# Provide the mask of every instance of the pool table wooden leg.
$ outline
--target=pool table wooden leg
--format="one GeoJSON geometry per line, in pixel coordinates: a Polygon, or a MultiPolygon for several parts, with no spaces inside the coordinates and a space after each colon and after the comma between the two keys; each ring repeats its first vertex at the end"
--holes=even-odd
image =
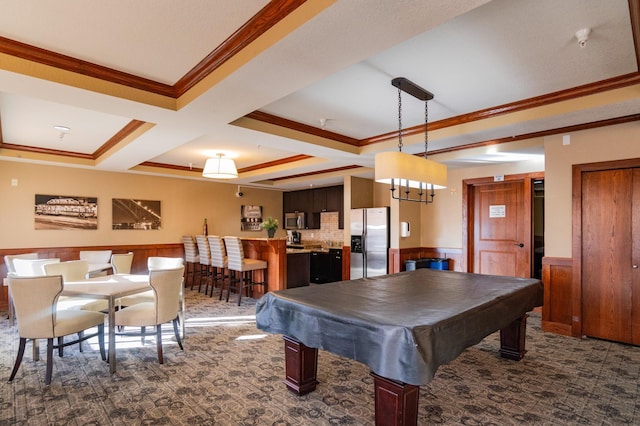
{"type": "Polygon", "coordinates": [[[376,426],[404,426],[417,425],[418,407],[419,393],[420,387],[415,385],[406,384],[385,378],[372,372],[371,374],[374,380],[375,406],[375,422],[376,426]]]}
{"type": "Polygon", "coordinates": [[[317,371],[317,362],[318,352],[317,348],[311,348],[294,339],[287,336],[283,336],[285,351],[285,378],[284,382],[289,390],[299,395],[303,395],[308,393],[314,391],[318,382],[316,379],[317,371]]]}
{"type": "Polygon", "coordinates": [[[500,340],[501,344],[500,353],[503,358],[519,361],[523,358],[526,352],[525,348],[526,326],[526,320],[529,315],[525,314],[511,323],[510,325],[500,330],[500,340]]]}

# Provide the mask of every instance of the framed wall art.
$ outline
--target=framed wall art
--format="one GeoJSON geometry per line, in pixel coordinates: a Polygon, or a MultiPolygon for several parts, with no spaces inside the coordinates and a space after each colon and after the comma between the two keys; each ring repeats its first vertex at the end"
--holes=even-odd
{"type": "Polygon", "coordinates": [[[34,206],[34,222],[36,230],[96,230],[98,214],[97,201],[97,197],[58,195],[52,195],[36,194],[34,206]]]}
{"type": "Polygon", "coordinates": [[[112,230],[157,230],[161,229],[161,201],[130,199],[113,199],[112,200],[112,230]]]}
{"type": "Polygon", "coordinates": [[[241,231],[262,231],[260,226],[262,222],[263,207],[255,205],[241,205],[241,231]]]}

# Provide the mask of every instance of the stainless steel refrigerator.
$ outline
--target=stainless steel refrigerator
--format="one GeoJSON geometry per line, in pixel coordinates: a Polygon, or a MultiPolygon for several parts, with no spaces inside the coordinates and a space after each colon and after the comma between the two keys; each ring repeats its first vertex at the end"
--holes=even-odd
{"type": "Polygon", "coordinates": [[[350,274],[351,279],[384,275],[388,273],[389,226],[389,207],[381,208],[351,209],[351,215],[350,231],[351,237],[350,274]]]}

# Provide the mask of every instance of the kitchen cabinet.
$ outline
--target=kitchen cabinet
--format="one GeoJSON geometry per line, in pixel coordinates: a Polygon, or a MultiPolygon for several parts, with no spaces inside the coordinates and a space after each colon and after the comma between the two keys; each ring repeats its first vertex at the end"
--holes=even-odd
{"type": "Polygon", "coordinates": [[[287,254],[287,288],[294,288],[304,286],[308,286],[310,281],[310,253],[306,252],[304,253],[293,253],[287,254]]]}
{"type": "Polygon", "coordinates": [[[326,211],[337,211],[339,214],[339,229],[344,229],[344,190],[343,186],[326,187],[326,211]]]}
{"type": "Polygon", "coordinates": [[[283,194],[283,213],[294,212],[309,212],[312,201],[312,194],[305,190],[301,191],[295,191],[287,192],[283,194]]]}
{"type": "Polygon", "coordinates": [[[324,188],[318,188],[310,190],[312,194],[312,210],[310,211],[319,212],[328,211],[327,206],[327,188],[323,187],[324,188]]]}
{"type": "Polygon", "coordinates": [[[306,212],[307,216],[306,225],[307,229],[320,229],[320,212],[339,212],[339,229],[344,229],[344,213],[343,186],[334,186],[287,192],[283,194],[283,213],[301,211],[306,212]],[[311,217],[313,213],[317,214],[311,217]]]}

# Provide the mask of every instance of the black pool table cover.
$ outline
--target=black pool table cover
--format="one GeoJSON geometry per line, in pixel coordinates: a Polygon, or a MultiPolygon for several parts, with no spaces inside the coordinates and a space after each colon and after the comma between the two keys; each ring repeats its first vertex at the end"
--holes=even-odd
{"type": "Polygon", "coordinates": [[[476,344],[490,334],[508,325],[543,302],[543,286],[540,280],[423,269],[377,277],[302,287],[267,293],[257,302],[256,313],[257,327],[262,330],[291,337],[312,348],[317,348],[364,363],[376,374],[393,380],[420,386],[431,381],[438,367],[453,360],[468,347],[476,344]]]}

